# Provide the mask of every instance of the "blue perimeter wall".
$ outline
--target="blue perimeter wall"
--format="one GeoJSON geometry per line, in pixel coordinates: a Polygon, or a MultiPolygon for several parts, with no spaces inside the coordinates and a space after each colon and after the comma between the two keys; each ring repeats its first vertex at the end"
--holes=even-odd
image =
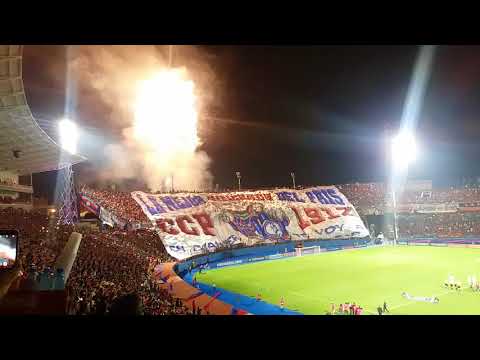
{"type": "MultiPolygon", "coordinates": [[[[236,265],[253,261],[272,260],[272,255],[282,259],[284,253],[294,253],[297,242],[285,242],[287,243],[269,245],[256,247],[250,247],[214,253],[185,260],[177,264],[175,268],[176,274],[181,274],[190,267],[193,261],[196,267],[208,263],[210,268],[222,267],[230,265],[236,265]],[[231,261],[236,263],[223,264],[231,261]],[[261,258],[267,256],[270,258],[261,258]]],[[[320,246],[322,251],[330,251],[341,250],[345,248],[362,247],[370,243],[370,239],[350,239],[346,240],[325,240],[309,241],[304,247],[320,246]]]]}
{"type": "MultiPolygon", "coordinates": [[[[196,272],[199,272],[199,266],[208,263],[209,269],[219,268],[244,264],[254,262],[281,259],[287,257],[295,256],[295,246],[298,242],[289,242],[285,243],[264,246],[238,249],[216,253],[212,253],[207,255],[185,260],[175,265],[175,272],[191,285],[196,272]],[[193,261],[196,267],[190,273],[188,270],[193,261]]],[[[234,293],[224,289],[214,289],[210,285],[199,283],[197,287],[203,292],[212,296],[219,290],[220,294],[217,298],[222,301],[253,314],[274,315],[301,315],[301,313],[291,309],[287,309],[281,310],[279,306],[261,301],[258,301],[254,298],[255,294],[248,296],[234,293]]],[[[365,247],[371,243],[370,239],[329,240],[324,240],[310,241],[304,246],[308,247],[315,246],[320,246],[321,251],[334,251],[352,248],[365,247]]]]}

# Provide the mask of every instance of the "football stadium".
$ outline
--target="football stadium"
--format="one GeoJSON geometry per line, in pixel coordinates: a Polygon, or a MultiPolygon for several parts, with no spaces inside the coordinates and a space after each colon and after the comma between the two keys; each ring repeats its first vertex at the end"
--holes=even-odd
{"type": "MultiPolygon", "coordinates": [[[[289,316],[316,315],[338,316],[443,315],[480,315],[480,180],[439,186],[436,178],[410,178],[409,171],[421,153],[416,141],[416,128],[436,51],[434,46],[419,47],[406,94],[399,129],[386,134],[387,174],[382,181],[298,181],[296,172],[290,171],[291,184],[250,186],[246,174],[230,164],[231,182],[214,186],[207,150],[199,150],[211,124],[220,119],[213,115],[201,117],[198,86],[202,82],[193,76],[190,67],[175,67],[175,56],[184,50],[168,46],[164,55],[150,64],[152,72],[147,75],[126,71],[120,81],[117,73],[120,61],[100,68],[103,75],[115,71],[111,78],[94,77],[103,91],[110,86],[121,89],[99,98],[104,100],[123,95],[135,82],[127,76],[134,74],[138,84],[127,112],[133,120],[123,128],[118,145],[112,146],[98,128],[84,126],[75,118],[76,105],[68,105],[59,119],[46,119],[33,113],[28,103],[28,89],[23,80],[27,46],[1,45],[0,58],[0,314],[119,315],[266,315],[289,316]],[[108,157],[100,166],[99,153],[108,157]],[[52,202],[44,194],[52,192],[52,202]]],[[[79,49],[67,71],[67,80],[79,75],[75,72],[92,67],[92,48],[79,49]]],[[[107,55],[95,54],[96,66],[120,51],[125,62],[124,50],[120,46],[107,55]]],[[[65,92],[66,104],[77,103],[68,80],[65,92]]],[[[356,177],[354,164],[347,170],[352,179],[356,177]]],[[[147,68],[140,62],[132,65],[132,69],[147,68]]],[[[268,164],[256,172],[269,172],[268,164]]],[[[139,46],[134,51],[143,54],[139,46]]]]}

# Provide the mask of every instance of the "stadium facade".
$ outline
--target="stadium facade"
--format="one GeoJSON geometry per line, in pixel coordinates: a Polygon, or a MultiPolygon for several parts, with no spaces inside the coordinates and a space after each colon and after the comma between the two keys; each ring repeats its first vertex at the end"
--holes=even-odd
{"type": "Polygon", "coordinates": [[[65,151],[44,132],[35,120],[27,102],[22,76],[22,53],[23,47],[19,45],[0,45],[0,200],[0,207],[19,207],[30,210],[33,206],[33,197],[32,174],[68,168],[72,165],[87,160],[83,157],[71,154],[65,151]]]}

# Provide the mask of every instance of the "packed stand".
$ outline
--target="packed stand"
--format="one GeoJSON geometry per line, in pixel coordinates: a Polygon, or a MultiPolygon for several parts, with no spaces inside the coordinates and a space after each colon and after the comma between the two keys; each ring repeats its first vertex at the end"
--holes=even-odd
{"type": "Polygon", "coordinates": [[[22,193],[18,193],[15,197],[9,196],[0,196],[0,204],[28,204],[32,202],[32,198],[30,194],[22,193]]]}
{"type": "Polygon", "coordinates": [[[149,221],[142,209],[135,200],[134,200],[129,192],[123,192],[108,190],[98,190],[85,187],[82,190],[86,195],[92,197],[92,200],[96,201],[98,205],[102,206],[124,220],[130,222],[148,223],[149,221]]]}
{"type": "Polygon", "coordinates": [[[386,202],[386,198],[387,198],[384,184],[380,183],[357,183],[355,184],[351,184],[337,185],[337,187],[357,209],[360,212],[373,212],[378,211],[383,212],[387,203],[386,202]]]}
{"type": "Polygon", "coordinates": [[[113,230],[105,233],[94,231],[85,231],[74,266],[67,282],[68,296],[68,313],[77,315],[88,314],[107,314],[115,300],[125,295],[132,294],[137,294],[141,300],[144,313],[148,315],[183,314],[189,314],[188,310],[176,299],[152,280],[148,273],[150,263],[153,258],[163,262],[172,260],[165,251],[162,243],[156,234],[147,230],[139,230],[135,232],[125,232],[113,230]]]}
{"type": "Polygon", "coordinates": [[[49,223],[49,219],[45,210],[38,210],[26,211],[20,208],[8,208],[4,209],[0,209],[0,228],[5,229],[15,229],[19,231],[20,241],[20,258],[25,268],[26,272],[33,272],[38,273],[42,272],[49,267],[53,267],[56,258],[65,244],[73,228],[66,226],[53,226],[49,223]]]}
{"type": "Polygon", "coordinates": [[[480,201],[480,189],[474,188],[470,188],[456,189],[452,188],[448,190],[436,191],[432,191],[430,196],[424,192],[424,196],[420,199],[422,203],[435,203],[470,202],[475,202],[480,201]]]}
{"type": "Polygon", "coordinates": [[[13,204],[15,203],[15,199],[9,196],[0,196],[0,203],[3,204],[13,204]]]}
{"type": "Polygon", "coordinates": [[[174,299],[168,292],[152,281],[148,273],[151,260],[166,262],[173,260],[167,253],[158,235],[148,230],[141,230],[126,232],[115,230],[100,232],[96,230],[75,229],[71,226],[55,225],[48,216],[46,210],[37,210],[27,211],[17,208],[0,209],[0,229],[18,229],[20,237],[20,259],[24,269],[25,277],[37,280],[44,271],[52,272],[57,258],[61,253],[73,231],[83,232],[83,238],[66,285],[67,293],[67,313],[72,314],[108,314],[115,301],[124,295],[135,294],[140,298],[144,314],[151,315],[180,314],[188,314],[189,312],[178,299],[174,299]]]}
{"type": "Polygon", "coordinates": [[[9,178],[0,178],[0,184],[5,185],[14,186],[12,185],[17,185],[17,183],[13,180],[9,178]]]}
{"type": "MultiPolygon", "coordinates": [[[[337,187],[357,209],[359,212],[370,213],[374,213],[376,210],[381,213],[392,206],[392,194],[388,191],[383,183],[358,183],[354,184],[349,184],[337,185],[337,187]]],[[[397,205],[415,204],[440,204],[463,203],[475,203],[480,202],[480,188],[451,188],[450,189],[423,191],[416,191],[406,190],[398,194],[397,205]]]]}
{"type": "Polygon", "coordinates": [[[430,236],[437,237],[461,237],[473,235],[480,235],[480,215],[475,213],[446,213],[442,214],[427,214],[405,215],[399,216],[399,231],[401,236],[409,238],[418,237],[426,237],[430,236]]]}

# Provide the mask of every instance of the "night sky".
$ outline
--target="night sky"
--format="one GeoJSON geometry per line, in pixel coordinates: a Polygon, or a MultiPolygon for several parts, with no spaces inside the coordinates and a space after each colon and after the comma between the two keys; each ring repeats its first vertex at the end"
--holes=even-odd
{"type": "MultiPolygon", "coordinates": [[[[397,129],[418,50],[417,46],[202,46],[198,48],[221,83],[221,96],[210,101],[201,118],[202,147],[212,159],[211,171],[220,187],[232,187],[235,181],[234,171],[241,171],[244,187],[290,185],[290,171],[295,171],[298,184],[326,184],[356,181],[382,180],[386,174],[384,132],[385,128],[397,129]]],[[[431,179],[438,184],[463,177],[480,175],[479,148],[476,143],[480,133],[478,118],[480,107],[480,46],[438,46],[434,60],[432,73],[419,119],[418,141],[423,153],[411,170],[411,178],[431,179]]],[[[62,116],[64,97],[65,48],[60,46],[24,46],[23,69],[27,98],[35,116],[52,119],[62,116]],[[53,63],[58,69],[55,79],[48,70],[53,63]]],[[[108,121],[109,110],[98,98],[88,93],[87,86],[80,96],[77,118],[81,126],[100,129],[107,136],[118,134],[114,123],[108,121]]],[[[35,176],[36,190],[44,192],[53,175],[35,176]]]]}

